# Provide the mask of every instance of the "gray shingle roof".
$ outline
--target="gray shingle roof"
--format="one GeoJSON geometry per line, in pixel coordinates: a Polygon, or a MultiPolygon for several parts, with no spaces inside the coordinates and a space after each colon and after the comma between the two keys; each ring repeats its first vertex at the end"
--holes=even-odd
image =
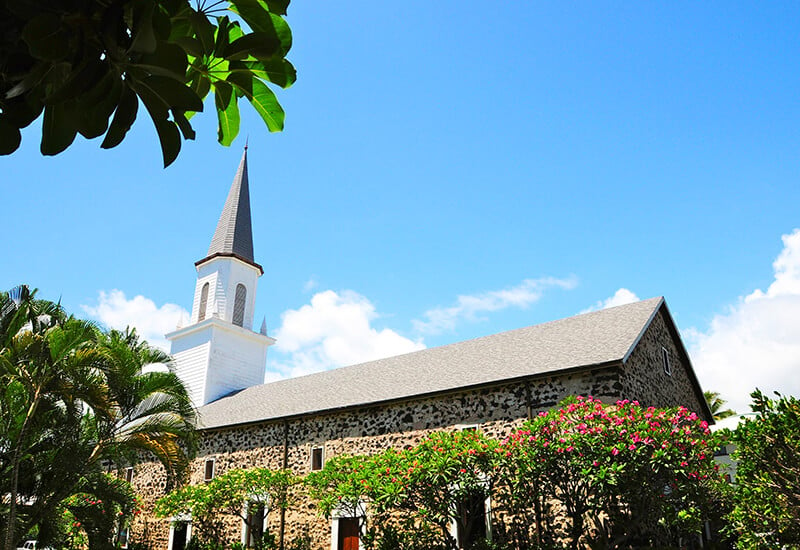
{"type": "Polygon", "coordinates": [[[206,256],[200,263],[215,255],[235,256],[250,263],[257,265],[254,260],[248,174],[247,159],[247,148],[246,146],[243,155],[229,192],[206,256]]]}
{"type": "Polygon", "coordinates": [[[199,408],[199,428],[211,428],[276,419],[354,406],[365,405],[501,382],[507,380],[550,373],[569,369],[616,362],[625,360],[663,302],[660,297],[466,341],[295,378],[282,380],[248,388],[199,408]]]}

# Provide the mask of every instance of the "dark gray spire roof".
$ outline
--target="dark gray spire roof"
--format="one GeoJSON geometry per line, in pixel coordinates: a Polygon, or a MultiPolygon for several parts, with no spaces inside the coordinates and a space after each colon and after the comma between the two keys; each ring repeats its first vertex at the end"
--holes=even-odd
{"type": "Polygon", "coordinates": [[[263,273],[263,269],[254,261],[247,161],[247,146],[245,146],[244,152],[221,214],[206,257],[195,263],[198,265],[217,256],[230,256],[235,257],[256,267],[263,273]]]}

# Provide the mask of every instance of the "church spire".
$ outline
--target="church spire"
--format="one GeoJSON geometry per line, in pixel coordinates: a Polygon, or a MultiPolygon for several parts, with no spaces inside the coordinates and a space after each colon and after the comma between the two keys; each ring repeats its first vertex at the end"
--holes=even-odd
{"type": "Polygon", "coordinates": [[[263,269],[254,261],[249,191],[248,169],[247,162],[247,146],[245,146],[242,158],[232,184],[221,214],[206,257],[195,263],[199,265],[214,257],[223,256],[232,256],[256,267],[263,273],[263,269]]]}
{"type": "Polygon", "coordinates": [[[194,405],[201,406],[231,392],[263,383],[267,348],[276,342],[265,334],[252,331],[258,281],[264,270],[254,260],[246,147],[230,189],[206,257],[196,263],[197,278],[192,308],[191,323],[166,335],[171,344],[171,353],[175,361],[177,374],[185,382],[194,405]]]}

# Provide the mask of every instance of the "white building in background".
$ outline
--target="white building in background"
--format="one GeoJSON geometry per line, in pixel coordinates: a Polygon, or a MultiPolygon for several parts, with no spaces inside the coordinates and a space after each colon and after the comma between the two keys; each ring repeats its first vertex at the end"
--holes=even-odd
{"type": "MultiPolygon", "coordinates": [[[[720,448],[715,454],[715,459],[720,466],[722,471],[730,483],[736,483],[736,475],[738,463],[734,460],[732,456],[737,447],[734,443],[728,443],[720,448]]],[[[743,413],[745,414],[731,416],[717,421],[715,425],[711,427],[712,431],[718,431],[724,429],[735,430],[740,423],[743,422],[745,416],[751,416],[753,413],[743,413]]]]}
{"type": "Polygon", "coordinates": [[[263,274],[263,268],[254,261],[248,179],[247,152],[246,148],[231,187],[206,256],[196,263],[197,278],[190,324],[166,335],[171,344],[170,352],[175,361],[177,373],[187,386],[194,405],[200,407],[223,396],[264,382],[267,348],[276,342],[266,334],[266,327],[263,322],[259,332],[252,331],[258,278],[263,274]]]}

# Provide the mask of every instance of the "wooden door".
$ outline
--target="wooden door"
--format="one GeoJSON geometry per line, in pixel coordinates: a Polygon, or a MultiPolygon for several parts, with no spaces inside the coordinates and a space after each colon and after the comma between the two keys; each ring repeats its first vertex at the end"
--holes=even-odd
{"type": "Polygon", "coordinates": [[[359,522],[358,518],[338,518],[338,550],[359,550],[359,522]]]}

